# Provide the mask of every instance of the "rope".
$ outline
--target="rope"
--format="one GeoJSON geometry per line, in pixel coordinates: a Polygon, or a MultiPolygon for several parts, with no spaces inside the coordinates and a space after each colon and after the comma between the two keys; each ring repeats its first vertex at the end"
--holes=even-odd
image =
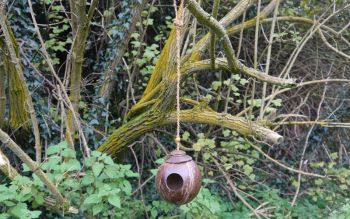
{"type": "Polygon", "coordinates": [[[177,150],[180,150],[180,144],[181,146],[180,139],[181,141],[180,134],[180,88],[181,68],[181,53],[180,55],[181,50],[180,46],[181,34],[181,29],[183,25],[183,19],[182,15],[183,11],[183,0],[181,0],[179,9],[181,13],[178,13],[177,7],[176,0],[173,1],[174,4],[174,8],[175,14],[174,24],[176,31],[176,56],[177,67],[176,69],[177,73],[177,77],[176,98],[176,120],[177,124],[176,133],[176,137],[175,141],[176,141],[177,150]]]}

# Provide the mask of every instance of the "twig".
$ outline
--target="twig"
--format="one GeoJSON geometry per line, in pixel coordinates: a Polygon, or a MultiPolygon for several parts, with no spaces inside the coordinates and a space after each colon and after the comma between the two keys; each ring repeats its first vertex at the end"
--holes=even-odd
{"type": "MultiPolygon", "coordinates": [[[[277,4],[276,4],[273,16],[273,20],[272,22],[268,45],[267,58],[266,63],[265,72],[268,76],[269,73],[269,69],[271,60],[271,55],[272,47],[274,36],[275,26],[277,18],[278,11],[279,5],[279,0],[277,0],[277,4]]],[[[260,114],[259,116],[261,120],[264,116],[265,109],[264,109],[266,94],[267,87],[267,83],[265,81],[263,84],[261,101],[260,114]]]]}
{"type": "MultiPolygon", "coordinates": [[[[212,31],[214,33],[219,37],[221,38],[224,50],[227,60],[229,69],[232,71],[237,69],[250,76],[255,75],[256,75],[256,72],[250,68],[244,65],[236,58],[232,45],[225,29],[217,20],[212,17],[199,6],[198,3],[193,0],[186,0],[187,6],[191,13],[196,17],[198,21],[206,26],[208,26],[212,31]]],[[[260,74],[265,74],[261,72],[260,74]]]]}
{"type": "Polygon", "coordinates": [[[46,48],[45,44],[40,32],[38,25],[36,21],[35,16],[33,9],[31,0],[28,0],[28,1],[30,12],[35,29],[43,50],[43,53],[48,65],[50,70],[57,81],[60,87],[63,94],[62,96],[65,98],[65,101],[72,114],[74,120],[78,128],[78,132],[81,140],[82,142],[83,148],[86,156],[90,157],[90,150],[87,144],[87,142],[81,126],[81,124],[78,118],[77,112],[74,109],[74,107],[67,93],[64,85],[61,80],[58,76],[55,70],[51,60],[50,56],[47,51],[46,48]]]}
{"type": "MultiPolygon", "coordinates": [[[[211,63],[211,68],[214,69],[215,69],[215,44],[216,40],[215,33],[211,32],[210,35],[210,50],[209,48],[211,63]]],[[[212,15],[216,20],[218,12],[219,8],[220,0],[214,0],[212,12],[212,15]]]]}
{"type": "Polygon", "coordinates": [[[298,173],[303,175],[315,177],[321,178],[325,178],[326,176],[313,173],[310,173],[299,170],[294,169],[274,159],[267,154],[261,149],[257,146],[255,145],[247,139],[245,137],[245,141],[248,143],[256,150],[268,159],[278,165],[292,172],[298,173]]]}
{"type": "Polygon", "coordinates": [[[257,218],[261,219],[261,217],[259,215],[251,205],[241,196],[237,190],[237,189],[230,178],[228,177],[226,173],[221,167],[218,161],[212,156],[211,157],[211,158],[219,170],[224,176],[232,190],[235,194],[246,207],[252,211],[252,212],[257,218]]]}

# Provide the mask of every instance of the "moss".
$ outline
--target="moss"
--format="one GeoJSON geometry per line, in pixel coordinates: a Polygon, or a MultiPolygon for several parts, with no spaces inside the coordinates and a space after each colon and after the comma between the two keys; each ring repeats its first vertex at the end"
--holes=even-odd
{"type": "Polygon", "coordinates": [[[2,128],[4,124],[5,119],[6,101],[6,85],[7,71],[4,60],[4,53],[2,52],[3,50],[3,43],[0,38],[0,128],[2,128]]]}
{"type": "MultiPolygon", "coordinates": [[[[8,75],[8,88],[9,110],[9,123],[10,127],[15,128],[23,127],[28,128],[29,126],[28,124],[29,116],[26,105],[25,85],[21,81],[19,77],[19,73],[16,71],[16,67],[14,63],[10,61],[10,57],[3,53],[2,56],[2,60],[3,68],[0,69],[0,73],[3,80],[0,81],[6,81],[8,75]]],[[[3,49],[5,47],[3,39],[1,39],[0,45],[3,49]]],[[[14,40],[15,50],[18,57],[18,50],[17,45],[14,40]]],[[[0,106],[1,110],[0,111],[0,115],[4,116],[4,109],[0,106]],[[1,114],[2,109],[3,113],[1,114]]],[[[3,85],[2,89],[4,89],[5,82],[1,84],[3,85]]],[[[13,35],[11,32],[11,38],[13,39],[13,35]]],[[[4,105],[1,106],[6,106],[6,101],[4,105]]]]}

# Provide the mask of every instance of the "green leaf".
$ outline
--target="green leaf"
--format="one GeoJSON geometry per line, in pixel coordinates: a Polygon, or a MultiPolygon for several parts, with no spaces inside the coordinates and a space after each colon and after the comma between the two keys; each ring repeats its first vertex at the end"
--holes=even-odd
{"type": "Polygon", "coordinates": [[[211,88],[212,87],[216,92],[221,86],[221,82],[219,81],[216,81],[212,82],[211,88]]]}
{"type": "Polygon", "coordinates": [[[40,205],[42,205],[44,203],[44,199],[43,195],[39,193],[40,194],[36,194],[35,197],[35,202],[40,205]]]}
{"type": "Polygon", "coordinates": [[[158,169],[150,169],[151,174],[154,176],[157,174],[158,169]]]}
{"type": "Polygon", "coordinates": [[[281,102],[282,104],[282,99],[276,99],[270,102],[275,106],[278,107],[282,105],[281,102]]]}
{"type": "Polygon", "coordinates": [[[76,152],[70,148],[66,148],[66,150],[65,148],[61,154],[64,158],[65,157],[75,158],[76,154],[76,152]]]}
{"type": "Polygon", "coordinates": [[[74,159],[71,159],[66,162],[64,162],[61,166],[61,170],[64,171],[76,171],[81,169],[81,165],[78,161],[74,159]]]}
{"type": "Polygon", "coordinates": [[[211,155],[209,153],[205,152],[203,155],[203,159],[206,160],[208,160],[209,159],[211,155]]]}
{"type": "Polygon", "coordinates": [[[97,196],[99,195],[97,194],[93,194],[89,196],[84,200],[84,204],[88,205],[89,204],[96,204],[101,202],[101,198],[97,196]]]}
{"type": "Polygon", "coordinates": [[[82,183],[84,185],[89,185],[93,184],[95,180],[94,176],[93,176],[89,174],[88,174],[86,175],[82,178],[81,184],[82,183]]]}
{"type": "Polygon", "coordinates": [[[107,165],[104,171],[104,173],[111,179],[113,179],[118,178],[118,174],[117,172],[118,170],[114,167],[116,166],[107,165]]]}
{"type": "Polygon", "coordinates": [[[248,83],[249,81],[245,79],[241,78],[243,79],[240,79],[239,83],[242,85],[244,85],[248,83]]]}
{"type": "Polygon", "coordinates": [[[103,203],[99,203],[99,204],[93,206],[93,214],[94,216],[101,212],[104,208],[104,204],[103,203]]]}
{"type": "Polygon", "coordinates": [[[115,164],[113,160],[110,156],[106,156],[104,159],[104,163],[110,165],[114,165],[115,164]]]}
{"type": "Polygon", "coordinates": [[[244,174],[248,176],[249,175],[253,172],[253,168],[249,165],[244,165],[243,168],[244,174]]]}
{"type": "Polygon", "coordinates": [[[200,151],[201,150],[203,145],[202,144],[197,142],[198,143],[193,144],[192,148],[196,151],[200,151]]]}
{"type": "Polygon", "coordinates": [[[99,157],[103,154],[101,152],[97,151],[93,151],[92,153],[91,151],[91,156],[97,158],[95,157],[99,157]]]}
{"type": "Polygon", "coordinates": [[[47,151],[47,155],[57,154],[57,153],[61,151],[61,148],[56,145],[57,146],[52,146],[48,147],[47,151]]]}
{"type": "Polygon", "coordinates": [[[230,136],[231,132],[231,130],[227,129],[226,128],[223,132],[224,137],[226,137],[230,136]]]}
{"type": "Polygon", "coordinates": [[[186,131],[185,131],[182,136],[182,138],[185,142],[186,141],[189,139],[190,135],[190,133],[186,131]]]}
{"type": "Polygon", "coordinates": [[[112,205],[118,208],[122,207],[121,206],[121,204],[120,197],[118,195],[112,194],[114,195],[110,195],[108,198],[108,202],[112,205]]]}
{"type": "Polygon", "coordinates": [[[338,153],[336,152],[332,153],[331,152],[330,157],[334,160],[336,160],[338,157],[338,153]]]}
{"type": "Polygon", "coordinates": [[[155,163],[160,164],[164,163],[165,158],[164,160],[164,158],[159,158],[161,159],[157,159],[155,162],[155,163]]]}
{"type": "Polygon", "coordinates": [[[139,174],[130,170],[131,171],[126,171],[125,174],[127,177],[138,177],[139,175],[139,174]]]}
{"type": "Polygon", "coordinates": [[[42,211],[31,211],[30,213],[30,217],[33,218],[38,218],[40,216],[41,212],[42,211]]]}
{"type": "Polygon", "coordinates": [[[13,216],[20,218],[24,218],[23,217],[28,209],[27,210],[27,205],[24,203],[17,203],[17,204],[9,209],[9,213],[13,216]]]}
{"type": "Polygon", "coordinates": [[[95,177],[98,177],[102,171],[104,167],[104,164],[102,163],[97,163],[93,165],[92,168],[93,173],[95,177]]]}
{"type": "Polygon", "coordinates": [[[59,143],[59,144],[52,146],[49,147],[47,151],[47,154],[50,155],[57,153],[61,151],[61,149],[63,149],[68,147],[68,145],[67,141],[63,141],[59,143]]]}

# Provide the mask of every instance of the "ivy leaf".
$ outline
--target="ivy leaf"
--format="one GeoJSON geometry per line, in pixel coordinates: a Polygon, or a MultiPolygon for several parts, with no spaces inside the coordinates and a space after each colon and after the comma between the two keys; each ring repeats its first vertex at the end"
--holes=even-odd
{"type": "Polygon", "coordinates": [[[110,165],[114,165],[114,161],[113,160],[110,156],[106,156],[105,158],[104,156],[104,163],[110,165]]]}

